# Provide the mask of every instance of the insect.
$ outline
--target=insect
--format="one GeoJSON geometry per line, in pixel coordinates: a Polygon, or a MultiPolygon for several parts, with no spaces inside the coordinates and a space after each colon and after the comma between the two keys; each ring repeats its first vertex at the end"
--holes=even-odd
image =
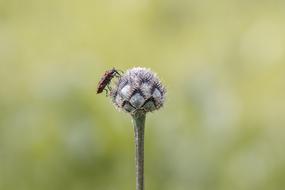
{"type": "Polygon", "coordinates": [[[113,78],[114,77],[119,77],[122,75],[118,72],[120,72],[124,73],[123,72],[119,70],[117,70],[114,68],[110,69],[112,70],[107,70],[102,77],[98,84],[97,90],[97,94],[102,93],[104,89],[106,92],[106,96],[108,95],[108,91],[109,89],[110,92],[111,89],[109,85],[111,81],[113,78]],[[105,87],[109,88],[108,89],[107,91],[107,89],[105,87]]]}

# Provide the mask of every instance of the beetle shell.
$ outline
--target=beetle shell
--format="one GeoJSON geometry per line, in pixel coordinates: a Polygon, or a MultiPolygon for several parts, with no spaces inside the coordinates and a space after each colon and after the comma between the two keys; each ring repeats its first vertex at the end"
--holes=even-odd
{"type": "Polygon", "coordinates": [[[121,76],[120,75],[116,69],[114,68],[110,70],[108,70],[106,71],[101,79],[98,84],[97,90],[97,94],[102,93],[106,86],[108,86],[113,78],[113,77],[117,76],[121,76]]]}

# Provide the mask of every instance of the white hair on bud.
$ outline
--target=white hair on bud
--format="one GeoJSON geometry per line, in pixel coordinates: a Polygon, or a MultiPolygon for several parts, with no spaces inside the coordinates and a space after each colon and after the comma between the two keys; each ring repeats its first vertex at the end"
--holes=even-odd
{"type": "Polygon", "coordinates": [[[112,90],[111,94],[112,100],[115,106],[121,110],[128,112],[133,113],[137,110],[143,110],[146,114],[146,112],[150,112],[158,109],[163,106],[165,98],[166,89],[161,83],[159,79],[156,74],[149,69],[139,67],[135,67],[126,71],[125,74],[121,76],[116,85],[112,90]]]}

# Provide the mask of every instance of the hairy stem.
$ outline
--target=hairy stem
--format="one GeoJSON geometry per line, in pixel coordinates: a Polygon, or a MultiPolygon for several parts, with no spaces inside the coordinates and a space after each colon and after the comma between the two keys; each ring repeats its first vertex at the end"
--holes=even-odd
{"type": "Polygon", "coordinates": [[[139,114],[132,115],[133,121],[134,130],[135,134],[135,146],[136,154],[135,158],[136,162],[136,190],[144,190],[144,138],[145,118],[145,113],[137,113],[139,114]]]}

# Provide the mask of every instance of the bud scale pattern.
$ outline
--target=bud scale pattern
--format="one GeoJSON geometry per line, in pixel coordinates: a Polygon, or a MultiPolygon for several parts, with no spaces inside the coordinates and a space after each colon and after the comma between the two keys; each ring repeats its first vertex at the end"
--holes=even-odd
{"type": "Polygon", "coordinates": [[[121,76],[114,87],[111,92],[111,97],[113,102],[115,106],[121,110],[125,111],[132,114],[138,111],[143,111],[144,113],[151,112],[158,109],[163,106],[165,100],[165,96],[166,90],[155,73],[154,73],[149,69],[137,67],[127,70],[123,76],[121,76]]]}

